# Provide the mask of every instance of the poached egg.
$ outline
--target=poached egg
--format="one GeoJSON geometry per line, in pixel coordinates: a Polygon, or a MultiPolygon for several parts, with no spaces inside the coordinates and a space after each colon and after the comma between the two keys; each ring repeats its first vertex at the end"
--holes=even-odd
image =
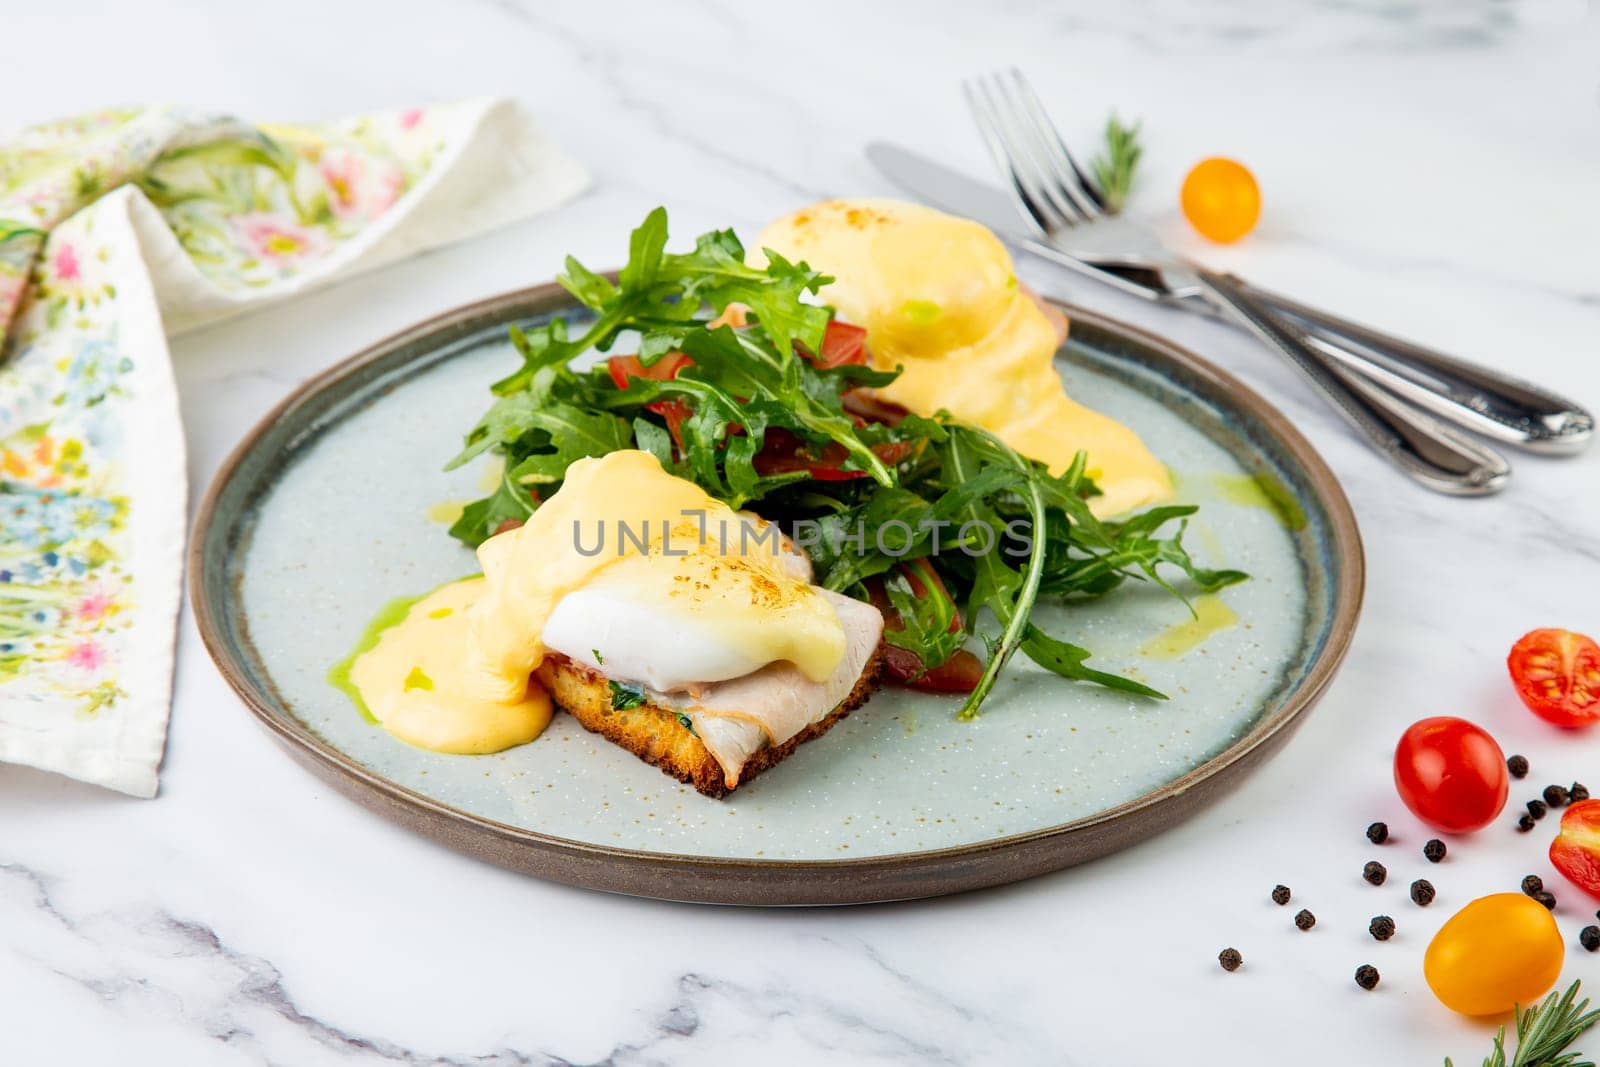
{"type": "Polygon", "coordinates": [[[828,714],[855,684],[881,637],[882,619],[873,607],[810,585],[810,563],[760,519],[733,511],[692,483],[668,474],[650,453],[626,449],[570,465],[562,485],[521,527],[490,538],[477,551],[484,575],[447,585],[420,600],[351,665],[350,679],[373,717],[402,740],[432,750],[461,753],[495,752],[534,739],[550,720],[551,701],[532,674],[550,653],[557,653],[687,716],[734,785],[744,761],[766,744],[780,744],[828,714]]]}
{"type": "Polygon", "coordinates": [[[1087,471],[1103,493],[1089,502],[1096,515],[1115,515],[1168,498],[1173,490],[1169,472],[1130,428],[1069,398],[1053,363],[1061,338],[1059,323],[1018,283],[1008,251],[994,234],[979,224],[912,203],[870,199],[825,201],[774,221],[758,241],[791,261],[802,261],[836,279],[818,294],[848,321],[865,328],[873,360],[880,369],[902,368],[899,378],[877,391],[882,398],[929,417],[943,408],[959,419],[989,430],[1016,450],[1061,474],[1080,450],[1087,453],[1087,471]]]}

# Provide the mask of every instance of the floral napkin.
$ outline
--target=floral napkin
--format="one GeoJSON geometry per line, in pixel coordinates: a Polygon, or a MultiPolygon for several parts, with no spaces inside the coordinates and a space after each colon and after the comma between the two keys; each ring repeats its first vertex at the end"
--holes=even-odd
{"type": "Polygon", "coordinates": [[[155,795],[170,703],[187,508],[184,442],[165,336],[556,206],[586,188],[587,174],[509,101],[478,101],[298,127],[261,126],[176,107],[103,112],[29,129],[0,148],[0,555],[0,760],[37,766],[142,797],[155,795]]]}

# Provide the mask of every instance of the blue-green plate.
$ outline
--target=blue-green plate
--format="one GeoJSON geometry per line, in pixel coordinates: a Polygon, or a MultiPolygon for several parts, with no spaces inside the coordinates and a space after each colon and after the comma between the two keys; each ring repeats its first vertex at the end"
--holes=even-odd
{"type": "Polygon", "coordinates": [[[1129,673],[1172,695],[1162,703],[1064,681],[1017,657],[975,723],[955,720],[958,700],[886,688],[828,733],[723,801],[704,798],[560,715],[537,742],[493,756],[445,756],[408,747],[366,720],[326,676],[385,603],[476,570],[473,556],[445,533],[452,503],[477,497],[492,469],[440,470],[490,399],[486,386],[518,363],[505,327],[575,311],[567,294],[550,284],[490,299],[443,315],[371,347],[303,385],[249,434],[221,470],[202,505],[191,547],[191,598],[202,635],[219,668],[253,713],[309,767],[358,800],[460,850],[536,875],[605,890],[682,900],[762,904],[850,903],[923,897],[1009,882],[1097,857],[1156,833],[1208,802],[1281,743],[1326,686],[1352,638],[1363,590],[1363,562],[1356,522],[1335,477],[1284,417],[1235,379],[1164,340],[1076,308],[1059,364],[1071,395],[1132,425],[1176,473],[1181,498],[1202,505],[1187,540],[1202,564],[1246,569],[1253,578],[1220,594],[1238,623],[1209,633],[1182,656],[1186,607],[1153,587],[1133,586],[1093,604],[1040,610],[1048,628],[1094,650],[1097,667],[1129,673]]]}

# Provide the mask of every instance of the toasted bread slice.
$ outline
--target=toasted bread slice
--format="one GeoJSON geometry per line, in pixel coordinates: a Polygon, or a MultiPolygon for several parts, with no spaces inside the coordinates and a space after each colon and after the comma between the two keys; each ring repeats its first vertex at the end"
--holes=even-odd
{"type": "MultiPolygon", "coordinates": [[[[630,709],[613,709],[609,681],[603,676],[562,656],[550,653],[538,669],[537,676],[556,704],[573,715],[585,728],[608,739],[708,797],[721,799],[733,790],[726,784],[725,770],[693,731],[679,719],[678,711],[646,701],[630,709]]],[[[763,747],[745,763],[738,777],[741,784],[785,759],[802,744],[825,733],[868,698],[877,687],[882,648],[875,649],[850,693],[825,717],[782,744],[763,747]]]]}

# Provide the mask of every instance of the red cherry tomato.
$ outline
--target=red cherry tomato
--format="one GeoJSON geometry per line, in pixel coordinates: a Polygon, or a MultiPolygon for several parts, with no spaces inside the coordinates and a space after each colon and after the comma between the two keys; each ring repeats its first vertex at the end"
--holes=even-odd
{"type": "Polygon", "coordinates": [[[1402,735],[1394,756],[1394,777],[1401,799],[1414,814],[1430,826],[1445,832],[1469,832],[1486,826],[1503,810],[1510,786],[1503,750],[1486,731],[1470,722],[1456,717],[1435,717],[1418,721],[1402,735]]]}
{"type": "Polygon", "coordinates": [[[1514,685],[1524,704],[1539,717],[1562,727],[1586,727],[1600,720],[1600,645],[1587,636],[1560,629],[1537,629],[1525,635],[1511,649],[1507,662],[1514,685]]]}
{"type": "Polygon", "coordinates": [[[1600,799],[1591,799],[1578,802],[1568,807],[1562,815],[1559,834],[1550,847],[1549,856],[1552,863],[1563,876],[1592,895],[1600,897],[1600,799]]]}

